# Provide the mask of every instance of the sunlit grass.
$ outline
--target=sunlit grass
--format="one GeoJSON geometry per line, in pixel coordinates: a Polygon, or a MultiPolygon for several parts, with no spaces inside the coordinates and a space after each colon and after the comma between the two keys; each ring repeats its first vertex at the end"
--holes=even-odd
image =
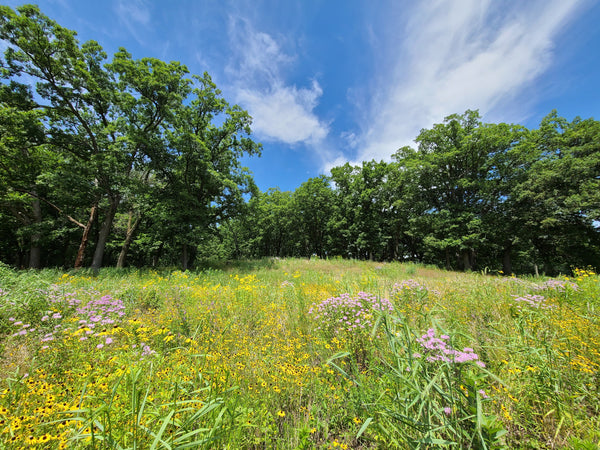
{"type": "Polygon", "coordinates": [[[592,448],[600,443],[600,385],[599,278],[592,270],[576,270],[573,277],[552,280],[455,273],[412,264],[287,259],[243,262],[196,272],[104,269],[100,273],[44,271],[19,273],[0,266],[0,324],[2,359],[0,363],[0,442],[7,448],[387,448],[419,448],[453,446],[480,448],[592,448]],[[320,304],[329,315],[314,314],[320,304]]]}

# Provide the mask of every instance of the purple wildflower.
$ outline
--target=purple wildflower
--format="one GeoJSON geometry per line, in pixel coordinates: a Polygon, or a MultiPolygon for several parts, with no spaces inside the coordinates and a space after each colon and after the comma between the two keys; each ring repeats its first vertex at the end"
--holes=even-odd
{"type": "Polygon", "coordinates": [[[551,309],[556,307],[547,303],[545,297],[541,295],[537,295],[525,294],[527,295],[519,296],[515,295],[515,302],[518,302],[520,304],[517,306],[519,309],[521,304],[525,304],[533,308],[540,309],[551,309]]]}
{"type": "Polygon", "coordinates": [[[380,299],[373,295],[363,292],[359,292],[356,296],[352,296],[348,293],[342,294],[338,297],[332,297],[322,301],[318,304],[313,304],[308,312],[319,325],[318,329],[322,329],[331,334],[338,334],[341,332],[351,332],[356,329],[364,329],[373,325],[373,314],[379,312],[388,311],[392,311],[393,307],[390,301],[384,298],[380,299]]]}
{"type": "MultiPolygon", "coordinates": [[[[416,340],[425,351],[426,361],[430,362],[434,362],[438,361],[456,363],[464,363],[473,361],[482,368],[486,366],[479,358],[472,348],[466,347],[462,351],[454,349],[447,341],[451,338],[445,334],[437,338],[435,335],[435,330],[431,327],[425,334],[416,340]]],[[[417,355],[422,356],[416,352],[413,356],[417,355]]]]}

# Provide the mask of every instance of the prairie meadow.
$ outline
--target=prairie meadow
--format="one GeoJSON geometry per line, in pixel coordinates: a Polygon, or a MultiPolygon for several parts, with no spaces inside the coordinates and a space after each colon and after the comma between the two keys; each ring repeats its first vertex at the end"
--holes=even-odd
{"type": "Polygon", "coordinates": [[[279,448],[283,449],[460,448],[597,448],[600,444],[600,278],[592,269],[576,269],[568,276],[519,278],[500,274],[447,272],[424,265],[312,259],[266,259],[218,265],[197,272],[103,269],[99,272],[23,271],[0,266],[0,446],[10,449],[92,449],[279,448]]]}

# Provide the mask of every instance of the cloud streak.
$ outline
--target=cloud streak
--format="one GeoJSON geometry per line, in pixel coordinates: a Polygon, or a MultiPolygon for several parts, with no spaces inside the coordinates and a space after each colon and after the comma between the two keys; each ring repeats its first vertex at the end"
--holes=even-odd
{"type": "Polygon", "coordinates": [[[397,40],[385,43],[389,50],[382,56],[395,63],[383,69],[385,74],[375,88],[377,93],[367,107],[370,112],[369,125],[358,138],[358,160],[387,159],[399,147],[411,144],[421,128],[430,126],[449,114],[477,108],[484,114],[516,97],[520,91],[538,78],[551,64],[556,37],[577,9],[579,2],[565,2],[561,0],[511,3],[482,2],[478,0],[465,0],[460,2],[421,2],[411,14],[403,33],[399,33],[397,40]]]}
{"type": "Polygon", "coordinates": [[[126,28],[138,43],[143,46],[147,44],[140,32],[150,26],[151,22],[150,6],[143,0],[117,0],[114,6],[115,11],[119,20],[126,28]]]}
{"type": "Polygon", "coordinates": [[[229,29],[231,46],[234,50],[234,57],[225,72],[232,81],[234,94],[237,102],[248,110],[253,119],[253,129],[260,138],[270,141],[280,142],[291,145],[299,143],[316,144],[328,135],[328,125],[320,120],[314,111],[323,92],[317,80],[312,80],[307,87],[300,87],[286,82],[284,74],[286,68],[294,64],[294,57],[285,53],[275,38],[269,34],[255,30],[247,20],[231,17],[229,29]]]}

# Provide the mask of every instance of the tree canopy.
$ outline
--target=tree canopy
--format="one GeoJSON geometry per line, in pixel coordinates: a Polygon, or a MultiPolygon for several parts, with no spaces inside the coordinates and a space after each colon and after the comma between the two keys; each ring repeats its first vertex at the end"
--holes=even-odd
{"type": "Polygon", "coordinates": [[[255,199],[254,222],[248,223],[242,219],[247,240],[246,256],[334,256],[389,261],[393,260],[423,262],[460,270],[496,270],[509,274],[513,272],[569,272],[572,267],[598,267],[600,263],[600,222],[598,218],[600,183],[600,122],[576,118],[570,123],[554,111],[542,120],[539,129],[529,130],[520,125],[483,123],[477,111],[467,111],[463,114],[454,114],[429,129],[423,129],[416,139],[417,148],[403,147],[394,154],[391,162],[364,162],[358,166],[347,164],[331,169],[331,176],[311,179],[293,192],[268,191],[255,199]],[[277,245],[260,245],[276,241],[277,245]]]}
{"type": "Polygon", "coordinates": [[[239,162],[244,155],[260,155],[262,146],[251,138],[251,116],[239,106],[228,103],[208,74],[194,75],[183,64],[151,58],[136,59],[123,47],[110,57],[96,41],[78,42],[76,33],[61,26],[30,4],[13,9],[0,5],[0,36],[6,49],[0,59],[0,260],[21,267],[39,268],[45,266],[81,267],[178,265],[187,270],[197,258],[316,257],[345,257],[389,261],[417,261],[462,270],[496,270],[506,272],[567,272],[574,266],[600,266],[600,122],[593,119],[567,121],[553,111],[534,129],[506,123],[483,123],[477,110],[452,115],[416,136],[416,147],[400,147],[389,161],[366,161],[356,167],[348,163],[331,169],[331,174],[309,179],[291,193],[274,188],[259,193],[250,172],[239,162]]]}
{"type": "MultiPolygon", "coordinates": [[[[244,194],[254,189],[253,182],[239,162],[240,156],[259,154],[261,146],[250,139],[250,118],[247,112],[226,102],[208,74],[189,77],[187,68],[176,61],[168,63],[152,58],[135,59],[123,48],[110,60],[98,43],[91,41],[79,44],[75,32],[64,28],[41,13],[37,6],[25,5],[14,10],[5,6],[0,7],[0,37],[9,45],[2,60],[1,123],[4,132],[1,145],[2,182],[5,188],[3,215],[12,216],[24,224],[15,233],[19,246],[8,249],[22,266],[25,253],[29,253],[29,266],[37,268],[40,240],[40,228],[52,229],[52,234],[65,238],[63,255],[46,255],[47,264],[65,263],[72,257],[76,268],[84,265],[88,241],[93,240],[94,251],[89,264],[97,270],[107,259],[114,260],[114,254],[105,259],[106,248],[116,250],[114,239],[122,241],[118,264],[122,266],[134,238],[150,231],[153,240],[181,249],[184,254],[197,237],[233,212],[244,194]],[[114,235],[124,215],[129,220],[123,235],[114,235]],[[81,238],[74,256],[73,239],[79,233],[81,238]],[[65,217],[81,229],[70,229],[65,217]]],[[[59,252],[55,240],[51,246],[59,252]]]]}

